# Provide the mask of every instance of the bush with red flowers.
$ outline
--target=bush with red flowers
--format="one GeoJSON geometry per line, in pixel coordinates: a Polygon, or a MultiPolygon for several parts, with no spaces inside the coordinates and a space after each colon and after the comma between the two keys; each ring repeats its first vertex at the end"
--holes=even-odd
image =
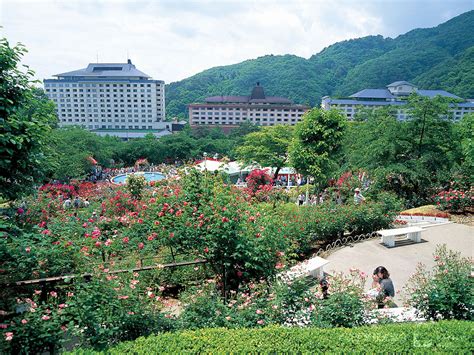
{"type": "Polygon", "coordinates": [[[474,207],[474,196],[472,191],[450,190],[446,191],[442,191],[433,197],[434,201],[438,208],[452,212],[463,212],[474,207]]]}
{"type": "Polygon", "coordinates": [[[256,169],[252,171],[249,174],[246,179],[247,186],[246,191],[249,195],[253,197],[259,192],[263,190],[268,192],[272,189],[273,179],[268,173],[268,169],[256,169]]]}

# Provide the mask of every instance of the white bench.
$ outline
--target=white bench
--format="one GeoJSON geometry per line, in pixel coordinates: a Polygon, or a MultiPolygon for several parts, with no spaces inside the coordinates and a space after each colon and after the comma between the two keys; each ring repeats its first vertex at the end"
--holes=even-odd
{"type": "Polygon", "coordinates": [[[407,236],[407,239],[409,239],[416,243],[421,242],[421,233],[423,229],[419,227],[409,227],[405,228],[392,229],[384,230],[380,230],[376,232],[381,235],[381,239],[382,243],[390,247],[395,247],[395,237],[405,235],[407,236]]]}
{"type": "Polygon", "coordinates": [[[311,276],[316,278],[323,279],[324,277],[324,266],[328,264],[329,261],[320,257],[316,256],[301,263],[291,268],[285,274],[288,278],[293,279],[301,277],[311,276]]]}

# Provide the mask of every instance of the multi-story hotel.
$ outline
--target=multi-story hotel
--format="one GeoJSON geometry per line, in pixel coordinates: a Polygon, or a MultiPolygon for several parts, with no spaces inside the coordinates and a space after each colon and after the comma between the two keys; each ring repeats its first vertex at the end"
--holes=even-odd
{"type": "Polygon", "coordinates": [[[107,134],[120,136],[124,138],[142,136],[149,132],[159,135],[159,131],[170,130],[171,122],[165,122],[165,105],[164,82],[160,80],[153,80],[146,74],[140,71],[128,59],[128,63],[99,64],[91,63],[86,68],[55,75],[57,79],[44,79],[44,86],[48,97],[56,103],[60,126],[75,125],[82,126],[99,134],[107,134]]]}
{"type": "Polygon", "coordinates": [[[189,122],[191,126],[206,125],[221,126],[225,128],[235,127],[247,121],[262,126],[281,124],[294,125],[300,120],[302,116],[309,108],[308,106],[295,104],[287,98],[266,96],[263,88],[258,82],[249,96],[215,96],[206,98],[204,103],[195,103],[188,105],[189,113],[189,122]]]}
{"type": "Polygon", "coordinates": [[[407,118],[408,114],[405,108],[407,102],[407,98],[411,93],[415,92],[420,95],[432,98],[439,95],[448,98],[455,99],[456,102],[450,104],[452,116],[455,120],[461,119],[465,114],[474,113],[474,102],[463,99],[455,95],[443,90],[425,90],[419,89],[414,85],[405,81],[398,81],[390,84],[384,89],[364,89],[346,98],[342,98],[334,99],[328,96],[323,97],[321,106],[325,109],[336,108],[340,110],[346,115],[349,120],[353,120],[359,108],[372,108],[388,106],[396,108],[397,118],[402,120],[407,118]]]}

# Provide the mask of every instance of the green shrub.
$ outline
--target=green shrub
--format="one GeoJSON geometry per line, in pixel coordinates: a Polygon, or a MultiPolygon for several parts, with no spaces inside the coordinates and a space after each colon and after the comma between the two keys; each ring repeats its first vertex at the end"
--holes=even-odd
{"type": "MultiPolygon", "coordinates": [[[[273,326],[260,329],[206,329],[195,331],[186,331],[175,333],[167,333],[146,338],[140,338],[133,342],[126,342],[108,350],[106,354],[120,354],[207,353],[310,353],[326,352],[375,353],[387,352],[400,353],[426,353],[441,352],[470,353],[474,350],[472,332],[472,323],[464,321],[443,321],[443,322],[419,324],[413,323],[363,327],[349,329],[345,328],[324,329],[316,328],[289,328],[273,326]]],[[[75,354],[90,353],[78,349],[75,354]]]]}
{"type": "Polygon", "coordinates": [[[329,296],[327,299],[316,298],[316,309],[312,316],[313,324],[322,327],[354,327],[364,325],[368,320],[366,316],[368,310],[376,304],[363,297],[366,275],[360,272],[356,269],[352,269],[350,275],[336,274],[327,278],[329,286],[328,292],[329,296]]]}
{"type": "Polygon", "coordinates": [[[471,270],[471,264],[469,259],[461,257],[459,253],[447,249],[445,244],[437,247],[434,256],[436,264],[432,271],[427,271],[425,265],[419,264],[415,273],[411,277],[407,286],[409,296],[407,303],[418,310],[423,317],[434,320],[447,319],[474,320],[474,297],[473,288],[474,284],[473,280],[470,276],[471,270]]]}
{"type": "Polygon", "coordinates": [[[126,187],[127,189],[134,198],[139,199],[140,199],[143,193],[143,191],[147,184],[147,182],[144,176],[145,175],[137,174],[131,174],[127,176],[126,181],[126,187]]]}

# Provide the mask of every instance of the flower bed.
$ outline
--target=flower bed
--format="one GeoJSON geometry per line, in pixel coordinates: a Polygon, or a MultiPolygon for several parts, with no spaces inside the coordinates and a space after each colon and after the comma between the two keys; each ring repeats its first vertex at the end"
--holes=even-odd
{"type": "MultiPolygon", "coordinates": [[[[306,256],[313,242],[331,240],[347,230],[359,233],[389,226],[395,213],[382,202],[371,202],[358,206],[351,205],[339,206],[329,204],[297,208],[294,204],[273,203],[264,198],[258,198],[225,183],[221,177],[190,170],[178,180],[171,180],[151,186],[118,187],[83,184],[74,189],[84,199],[87,195],[89,203],[76,208],[64,205],[55,188],[49,187],[25,202],[25,210],[13,216],[0,243],[1,254],[0,271],[4,282],[8,282],[84,273],[92,274],[92,281],[77,279],[59,284],[47,283],[40,288],[1,288],[0,308],[11,317],[4,324],[2,345],[7,349],[27,349],[31,352],[58,349],[63,340],[74,338],[87,346],[99,348],[155,331],[160,331],[185,325],[189,328],[212,325],[261,326],[268,324],[326,324],[327,318],[311,319],[311,310],[319,301],[303,289],[296,291],[288,286],[280,296],[286,303],[284,315],[272,306],[280,307],[268,291],[275,275],[293,262],[306,256]],[[210,282],[216,302],[210,302],[209,294],[205,294],[199,307],[186,307],[180,320],[161,315],[166,289],[191,289],[191,283],[201,285],[210,282]],[[194,265],[172,270],[155,269],[137,273],[113,274],[114,270],[156,265],[176,261],[191,261],[197,258],[208,260],[206,265],[194,265]],[[241,309],[231,312],[226,304],[232,300],[240,303],[241,309]],[[103,308],[96,305],[99,299],[108,299],[103,308]],[[302,300],[296,301],[293,295],[303,295],[302,300]],[[94,326],[100,323],[105,329],[94,326]]],[[[341,313],[340,324],[353,326],[361,324],[361,307],[366,305],[353,298],[350,303],[354,317],[347,317],[341,313]]],[[[200,297],[194,297],[189,303],[194,305],[200,297]]],[[[330,313],[333,306],[325,309],[330,313]]]]}

